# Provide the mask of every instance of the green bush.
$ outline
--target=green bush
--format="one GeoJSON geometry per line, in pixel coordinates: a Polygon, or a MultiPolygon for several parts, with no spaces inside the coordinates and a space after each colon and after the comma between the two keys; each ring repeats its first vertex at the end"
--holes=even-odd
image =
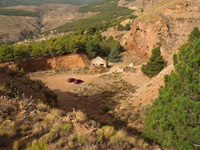
{"type": "Polygon", "coordinates": [[[200,81],[200,76],[199,72],[200,68],[199,64],[200,60],[200,38],[197,36],[190,46],[182,46],[179,53],[178,58],[178,62],[176,62],[175,69],[170,75],[165,76],[165,86],[160,89],[158,98],[156,98],[150,111],[147,116],[145,123],[145,128],[143,131],[143,135],[148,139],[152,141],[160,144],[164,147],[167,147],[171,149],[184,150],[194,150],[199,149],[200,141],[200,104],[200,87],[199,89],[200,81]]]}
{"type": "Polygon", "coordinates": [[[109,111],[110,111],[110,107],[108,106],[104,106],[103,108],[103,112],[106,113],[109,111]]]}
{"type": "Polygon", "coordinates": [[[128,30],[127,31],[131,29],[130,25],[127,23],[124,28],[126,29],[124,30],[128,30]]]}
{"type": "Polygon", "coordinates": [[[151,78],[155,76],[163,69],[165,65],[165,61],[161,55],[160,48],[157,47],[152,50],[152,55],[147,63],[146,69],[143,65],[141,68],[141,71],[147,75],[147,76],[151,78]]]}

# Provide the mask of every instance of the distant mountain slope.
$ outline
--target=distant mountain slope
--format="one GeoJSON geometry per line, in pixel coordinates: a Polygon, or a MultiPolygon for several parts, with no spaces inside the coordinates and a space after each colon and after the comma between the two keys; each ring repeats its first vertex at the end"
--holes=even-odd
{"type": "Polygon", "coordinates": [[[0,0],[0,7],[14,6],[19,5],[39,5],[49,3],[64,3],[76,5],[79,5],[91,2],[101,1],[99,0],[0,0]]]}

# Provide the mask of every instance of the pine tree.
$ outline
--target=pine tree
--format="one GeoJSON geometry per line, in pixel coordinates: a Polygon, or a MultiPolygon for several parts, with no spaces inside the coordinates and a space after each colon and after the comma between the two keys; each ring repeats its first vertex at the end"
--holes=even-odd
{"type": "Polygon", "coordinates": [[[127,30],[127,31],[131,29],[130,25],[127,23],[125,26],[125,30],[127,30]]]}
{"type": "Polygon", "coordinates": [[[112,62],[118,62],[122,61],[122,58],[120,56],[121,53],[117,47],[114,47],[111,51],[111,52],[109,56],[109,61],[112,62]]]}
{"type": "Polygon", "coordinates": [[[158,98],[156,98],[150,111],[147,116],[145,123],[145,128],[143,131],[143,135],[148,139],[154,142],[159,143],[164,147],[167,147],[171,149],[184,150],[194,150],[200,148],[200,71],[200,40],[195,37],[195,41],[193,41],[191,46],[182,46],[179,54],[177,60],[178,60],[175,64],[175,70],[171,74],[164,77],[165,82],[165,86],[160,89],[158,98]]]}
{"type": "Polygon", "coordinates": [[[146,69],[145,67],[141,67],[142,72],[146,74],[147,76],[151,78],[155,76],[163,69],[165,65],[165,61],[161,55],[160,48],[157,47],[152,50],[152,55],[147,63],[146,69]]]}

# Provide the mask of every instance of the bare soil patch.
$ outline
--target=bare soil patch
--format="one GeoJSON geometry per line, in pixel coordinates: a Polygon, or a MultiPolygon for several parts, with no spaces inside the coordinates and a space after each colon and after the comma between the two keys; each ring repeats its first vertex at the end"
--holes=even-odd
{"type": "MultiPolygon", "coordinates": [[[[30,77],[33,79],[37,79],[41,80],[53,91],[58,95],[58,106],[67,112],[73,111],[73,109],[82,111],[87,114],[89,118],[99,122],[103,125],[112,125],[116,127],[126,127],[126,120],[122,120],[119,118],[119,113],[122,113],[117,110],[120,110],[122,103],[126,103],[127,97],[131,96],[135,91],[135,87],[123,80],[122,77],[123,75],[119,73],[101,74],[90,75],[78,74],[68,74],[64,73],[62,74],[58,74],[51,76],[43,75],[45,76],[30,77]],[[81,84],[67,83],[67,79],[71,77],[85,81],[81,84]],[[106,105],[112,110],[107,113],[103,112],[103,109],[106,105]],[[115,116],[116,113],[118,116],[115,116]]],[[[132,111],[134,109],[128,108],[132,111]]]]}

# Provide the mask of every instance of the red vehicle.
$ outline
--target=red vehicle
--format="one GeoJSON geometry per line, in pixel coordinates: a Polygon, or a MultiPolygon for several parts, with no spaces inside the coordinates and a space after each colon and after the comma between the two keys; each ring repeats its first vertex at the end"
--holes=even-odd
{"type": "Polygon", "coordinates": [[[69,82],[73,82],[77,79],[71,78],[70,78],[66,81],[69,82]]]}
{"type": "Polygon", "coordinates": [[[78,84],[83,82],[83,80],[77,79],[73,81],[75,82],[73,83],[78,84]]]}

